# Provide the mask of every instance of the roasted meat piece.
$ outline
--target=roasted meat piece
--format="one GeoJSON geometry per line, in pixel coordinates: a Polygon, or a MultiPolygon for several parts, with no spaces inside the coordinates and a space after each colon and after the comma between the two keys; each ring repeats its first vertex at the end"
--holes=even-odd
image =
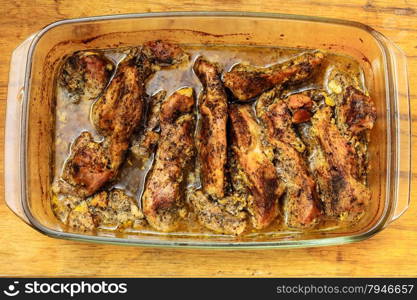
{"type": "Polygon", "coordinates": [[[60,85],[64,87],[68,93],[69,98],[71,102],[76,103],[83,99],[90,100],[97,98],[106,86],[114,68],[114,64],[102,54],[97,52],[79,52],[67,58],[62,67],[59,79],[60,85]]]}
{"type": "Polygon", "coordinates": [[[225,177],[225,166],[227,159],[227,150],[226,127],[228,115],[227,112],[227,97],[216,66],[201,57],[194,63],[194,71],[200,80],[204,87],[203,94],[200,100],[199,109],[201,116],[201,126],[198,138],[198,145],[199,162],[201,166],[202,182],[204,192],[213,197],[220,198],[224,197],[225,177]]]}
{"type": "Polygon", "coordinates": [[[89,132],[83,132],[73,143],[71,147],[71,153],[63,169],[62,178],[66,182],[60,182],[62,192],[73,194],[83,197],[89,196],[97,190],[114,175],[114,171],[111,167],[111,160],[107,148],[103,146],[103,144],[95,141],[89,132]]]}
{"type": "Polygon", "coordinates": [[[159,136],[159,125],[160,109],[162,101],[166,98],[166,91],[160,91],[151,97],[148,106],[146,122],[145,128],[140,134],[137,139],[133,141],[130,149],[135,156],[139,159],[143,161],[149,158],[151,153],[154,149],[158,142],[159,136]]]}
{"type": "Polygon", "coordinates": [[[232,196],[226,197],[218,201],[210,200],[208,196],[201,191],[197,191],[194,193],[189,195],[188,199],[192,205],[199,221],[202,225],[218,233],[238,235],[244,231],[246,227],[246,215],[241,204],[241,198],[232,196]]]}
{"type": "Polygon", "coordinates": [[[311,134],[316,137],[320,150],[312,157],[312,163],[313,171],[318,179],[319,187],[326,214],[329,216],[338,217],[344,220],[353,221],[360,217],[364,212],[370,200],[371,196],[370,190],[358,179],[358,166],[355,152],[353,148],[347,140],[340,132],[332,120],[332,113],[330,107],[324,107],[317,111],[312,120],[311,134]]]}
{"type": "Polygon", "coordinates": [[[365,130],[369,130],[373,128],[374,123],[376,119],[376,109],[374,104],[370,97],[366,95],[359,90],[352,86],[348,86],[343,95],[343,99],[341,105],[336,106],[337,121],[340,128],[344,127],[348,130],[354,135],[358,135],[365,130]]]}
{"type": "Polygon", "coordinates": [[[124,152],[128,148],[131,136],[141,120],[144,107],[145,90],[144,85],[145,81],[132,59],[121,65],[106,91],[97,101],[94,105],[92,111],[92,119],[99,132],[107,138],[111,160],[111,168],[117,170],[122,162],[124,152]]]}
{"type": "Polygon", "coordinates": [[[297,135],[292,127],[292,118],[288,108],[285,102],[278,99],[280,94],[279,89],[274,89],[261,95],[256,104],[256,110],[257,116],[263,120],[269,137],[272,137],[290,145],[299,152],[303,152],[305,150],[305,146],[301,139],[297,135]]]}
{"type": "Polygon", "coordinates": [[[277,97],[280,94],[276,91],[272,90],[259,98],[256,106],[257,114],[266,128],[268,141],[274,148],[275,157],[279,176],[285,184],[286,188],[284,211],[286,212],[286,222],[289,227],[300,228],[312,227],[316,224],[320,213],[317,198],[315,182],[309,172],[303,157],[300,153],[304,151],[305,146],[292,127],[290,112],[285,102],[277,97]],[[268,106],[274,96],[276,97],[274,102],[268,106]]]}
{"type": "Polygon", "coordinates": [[[230,71],[225,74],[223,80],[226,87],[230,89],[233,94],[238,100],[243,101],[249,100],[278,85],[282,85],[286,83],[298,83],[309,78],[321,63],[324,57],[323,53],[319,52],[309,52],[298,56],[286,62],[266,68],[261,68],[239,64],[230,71]]]}
{"type": "Polygon", "coordinates": [[[252,216],[252,220],[253,226],[257,229],[262,229],[269,225],[279,214],[278,202],[284,190],[284,188],[270,159],[267,155],[267,150],[262,143],[262,133],[261,128],[253,115],[251,105],[232,105],[229,111],[231,123],[233,150],[237,158],[237,163],[245,175],[245,180],[249,190],[253,197],[248,204],[249,211],[252,216]]]}
{"type": "Polygon", "coordinates": [[[148,176],[144,193],[142,198],[144,213],[150,225],[156,229],[166,232],[175,230],[178,225],[179,217],[179,211],[183,205],[181,187],[185,177],[188,165],[194,154],[194,143],[193,139],[194,127],[195,122],[193,112],[195,102],[192,88],[184,88],[177,91],[162,103],[161,109],[160,120],[161,133],[157,148],[154,164],[148,176]]]}

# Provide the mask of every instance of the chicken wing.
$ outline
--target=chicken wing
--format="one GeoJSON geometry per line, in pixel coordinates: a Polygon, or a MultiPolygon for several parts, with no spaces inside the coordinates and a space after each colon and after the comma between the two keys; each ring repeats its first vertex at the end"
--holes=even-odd
{"type": "Polygon", "coordinates": [[[275,98],[275,102],[267,106],[272,102],[271,98],[278,96],[278,92],[273,90],[259,97],[256,107],[258,115],[266,128],[269,143],[274,147],[275,158],[279,176],[283,181],[287,189],[285,199],[284,211],[286,212],[286,222],[289,227],[300,228],[312,227],[316,224],[320,214],[317,199],[315,182],[309,173],[307,166],[300,152],[304,152],[305,146],[292,127],[291,116],[286,104],[282,99],[275,98]]]}
{"type": "Polygon", "coordinates": [[[97,98],[106,86],[114,68],[113,63],[100,53],[96,52],[79,52],[67,58],[62,67],[59,79],[60,85],[66,89],[69,98],[71,102],[76,103],[83,99],[90,100],[97,98]]]}
{"type": "Polygon", "coordinates": [[[324,57],[323,53],[319,52],[308,52],[294,58],[286,62],[266,68],[260,68],[251,66],[239,65],[236,66],[230,71],[225,74],[223,80],[226,87],[230,89],[234,96],[241,101],[246,101],[255,97],[277,85],[282,85],[286,83],[298,83],[309,78],[321,63],[324,57]]]}
{"type": "Polygon", "coordinates": [[[191,88],[184,88],[177,91],[162,103],[160,117],[161,135],[158,144],[154,164],[150,173],[148,176],[144,193],[142,198],[144,213],[150,225],[156,229],[167,232],[177,229],[179,218],[179,211],[183,205],[181,190],[180,188],[184,180],[187,167],[193,156],[194,152],[194,145],[193,136],[195,119],[194,121],[193,110],[195,102],[191,88]]]}
{"type": "Polygon", "coordinates": [[[225,166],[227,159],[227,143],[226,136],[227,112],[227,98],[217,67],[200,56],[194,64],[194,71],[203,85],[204,89],[202,97],[200,101],[199,108],[201,116],[201,127],[199,132],[198,145],[199,160],[201,167],[203,191],[212,197],[221,198],[224,196],[225,178],[225,166]]]}
{"type": "Polygon", "coordinates": [[[250,105],[232,105],[229,111],[231,123],[233,150],[237,158],[238,165],[242,170],[246,178],[245,180],[249,190],[253,196],[248,203],[248,209],[252,216],[252,220],[253,226],[257,229],[261,229],[266,227],[279,215],[278,201],[284,190],[284,188],[277,174],[274,166],[267,155],[267,150],[262,143],[262,134],[261,129],[254,116],[250,105]]]}

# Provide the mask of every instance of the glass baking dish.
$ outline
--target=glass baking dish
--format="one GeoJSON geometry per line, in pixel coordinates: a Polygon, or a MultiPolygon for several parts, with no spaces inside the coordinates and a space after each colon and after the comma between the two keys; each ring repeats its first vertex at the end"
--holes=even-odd
{"type": "Polygon", "coordinates": [[[405,54],[385,37],[366,25],[348,21],[293,15],[229,12],[176,12],[117,15],[65,20],[53,23],[28,38],[13,52],[9,80],[5,140],[5,199],[10,209],[32,227],[49,236],[75,240],[142,246],[225,248],[282,248],[333,245],[363,240],[375,234],[402,215],[409,206],[410,180],[410,122],[408,84],[405,54]],[[363,68],[366,82],[377,109],[377,121],[371,135],[369,185],[373,195],[368,215],[353,227],[314,231],[306,233],[287,231],[272,235],[250,236],[237,240],[232,237],[215,235],[203,237],[199,236],[175,234],[125,233],[98,232],[94,235],[67,232],[52,212],[50,202],[53,173],[52,168],[54,156],[54,75],[64,56],[78,50],[132,46],[154,39],[164,39],[181,44],[196,44],[280,47],[311,49],[322,49],[354,57],[363,68]]]}

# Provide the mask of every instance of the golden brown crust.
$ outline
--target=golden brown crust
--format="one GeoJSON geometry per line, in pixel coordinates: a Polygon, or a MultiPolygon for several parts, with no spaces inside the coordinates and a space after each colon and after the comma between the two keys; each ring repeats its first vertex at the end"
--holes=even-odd
{"type": "Polygon", "coordinates": [[[260,229],[267,227],[279,214],[278,201],[283,192],[283,187],[277,174],[274,166],[265,153],[265,150],[261,142],[261,128],[257,123],[251,111],[251,105],[232,105],[229,110],[231,122],[233,145],[233,150],[236,156],[239,165],[247,179],[247,185],[254,199],[247,204],[252,217],[252,223],[255,228],[260,229]]]}
{"type": "Polygon", "coordinates": [[[182,201],[181,186],[185,176],[187,166],[193,156],[194,150],[193,132],[194,130],[194,118],[192,112],[195,103],[191,88],[178,90],[172,95],[162,104],[161,111],[161,133],[153,167],[147,179],[145,190],[142,198],[144,213],[150,225],[156,229],[166,232],[175,230],[178,225],[179,217],[179,210],[183,205],[182,201]]]}
{"type": "Polygon", "coordinates": [[[227,97],[216,66],[201,57],[195,63],[194,70],[202,83],[204,88],[203,95],[200,101],[199,108],[201,116],[201,127],[199,132],[198,145],[199,160],[201,167],[203,190],[209,195],[213,197],[222,198],[224,195],[225,179],[224,170],[227,159],[227,144],[226,135],[227,113],[227,97]]]}
{"type": "Polygon", "coordinates": [[[277,85],[281,85],[290,81],[293,83],[299,82],[308,78],[312,75],[314,71],[321,63],[324,57],[321,52],[310,53],[310,52],[299,56],[289,61],[282,64],[276,65],[266,68],[256,68],[251,66],[247,67],[242,65],[238,65],[224,75],[224,83],[227,88],[229,88],[236,98],[242,101],[245,101],[251,99],[272,88],[277,85]]]}

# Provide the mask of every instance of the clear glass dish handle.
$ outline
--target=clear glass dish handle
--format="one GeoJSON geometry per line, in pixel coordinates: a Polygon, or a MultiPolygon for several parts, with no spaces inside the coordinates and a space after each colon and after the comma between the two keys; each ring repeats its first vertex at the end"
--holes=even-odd
{"type": "Polygon", "coordinates": [[[390,64],[393,76],[393,96],[396,101],[394,107],[394,113],[395,127],[391,130],[395,131],[395,140],[392,142],[395,143],[396,152],[392,159],[395,159],[397,174],[395,174],[395,187],[395,195],[396,201],[393,208],[390,222],[397,220],[400,216],[404,214],[409,207],[410,203],[411,165],[411,128],[410,105],[406,55],[401,49],[388,39],[384,38],[390,53],[390,64]]]}
{"type": "Polygon", "coordinates": [[[5,196],[5,200],[7,205],[13,212],[27,223],[30,224],[29,220],[26,217],[22,205],[21,184],[20,171],[22,166],[20,156],[21,150],[20,139],[22,135],[21,121],[22,111],[22,104],[24,93],[24,84],[28,50],[35,35],[32,35],[14,50],[11,60],[9,78],[6,113],[5,136],[4,172],[5,196]]]}

